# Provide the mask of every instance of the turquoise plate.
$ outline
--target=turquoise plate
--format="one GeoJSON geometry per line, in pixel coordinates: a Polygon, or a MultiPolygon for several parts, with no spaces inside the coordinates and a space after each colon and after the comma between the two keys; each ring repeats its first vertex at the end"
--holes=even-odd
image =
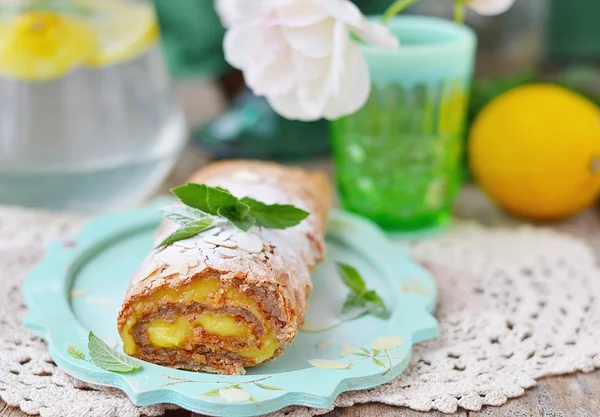
{"type": "Polygon", "coordinates": [[[383,384],[399,376],[408,365],[413,344],[437,337],[438,325],[431,313],[435,306],[436,292],[433,278],[411,260],[407,251],[391,243],[375,225],[349,213],[337,212],[332,215],[327,238],[327,260],[313,272],[314,287],[306,322],[313,323],[339,312],[347,291],[335,276],[335,262],[340,261],[353,265],[361,272],[369,288],[377,289],[393,312],[388,321],[369,316],[345,322],[326,331],[314,332],[301,331],[282,357],[263,366],[251,369],[245,376],[223,376],[178,370],[145,363],[141,371],[130,375],[112,373],[87,362],[75,359],[67,354],[67,347],[72,344],[87,352],[87,337],[90,330],[114,348],[122,349],[116,329],[116,317],[132,275],[153,244],[153,233],[162,218],[157,206],[153,205],[138,210],[109,214],[91,221],[75,240],[51,244],[44,259],[25,281],[23,291],[29,311],[24,321],[25,326],[47,340],[50,353],[57,365],[76,378],[88,382],[122,389],[137,405],[171,403],[199,413],[217,416],[253,416],[272,412],[293,404],[327,409],[342,392],[370,388],[383,384]]]}

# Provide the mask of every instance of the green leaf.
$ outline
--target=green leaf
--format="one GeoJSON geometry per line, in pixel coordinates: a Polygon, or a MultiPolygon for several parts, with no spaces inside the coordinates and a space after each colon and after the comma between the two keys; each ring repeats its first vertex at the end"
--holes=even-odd
{"type": "Polygon", "coordinates": [[[71,344],[67,347],[67,353],[72,357],[76,359],[82,360],[85,359],[85,355],[80,349],[75,346],[71,344]]]}
{"type": "Polygon", "coordinates": [[[241,230],[247,231],[255,225],[276,229],[283,229],[297,225],[310,214],[292,205],[268,205],[259,201],[246,197],[241,200],[232,195],[229,191],[219,187],[212,187],[202,184],[188,183],[188,184],[175,188],[172,191],[188,208],[168,208],[166,217],[184,226],[202,219],[202,214],[217,215],[225,218],[241,230]]]}
{"type": "Polygon", "coordinates": [[[373,358],[373,362],[377,365],[381,367],[386,368],[386,365],[380,360],[376,358],[373,358]]]}
{"type": "Polygon", "coordinates": [[[345,285],[353,292],[359,295],[363,294],[367,289],[366,285],[363,279],[358,271],[353,267],[349,265],[341,263],[338,263],[337,265],[340,276],[345,285]]]}
{"type": "Polygon", "coordinates": [[[371,355],[371,352],[367,349],[363,347],[359,349],[361,350],[359,351],[361,351],[369,356],[371,355]]]}
{"type": "MultiPolygon", "coordinates": [[[[344,302],[342,309],[342,314],[348,313],[355,309],[363,308],[364,309],[365,301],[363,297],[354,293],[350,293],[344,302]]],[[[359,313],[352,317],[357,317],[363,313],[359,313]]]]}
{"type": "Polygon", "coordinates": [[[244,203],[236,203],[231,205],[220,207],[218,210],[218,215],[224,217],[229,220],[234,219],[243,219],[249,217],[250,213],[250,207],[244,203]]]}
{"type": "Polygon", "coordinates": [[[364,297],[366,301],[365,306],[368,311],[372,314],[378,317],[385,319],[389,318],[390,312],[381,298],[375,291],[371,290],[364,294],[363,298],[364,297]]]}
{"type": "Polygon", "coordinates": [[[377,349],[373,349],[373,356],[378,356],[381,352],[381,351],[377,349]]]}
{"type": "Polygon", "coordinates": [[[162,209],[163,213],[164,213],[166,218],[171,220],[181,225],[185,225],[192,222],[203,220],[207,218],[207,214],[195,208],[190,207],[182,205],[173,205],[162,209]]]}
{"type": "Polygon", "coordinates": [[[141,369],[141,366],[139,362],[111,348],[105,343],[90,331],[88,339],[88,347],[92,362],[103,369],[114,372],[123,373],[130,373],[141,369]]]}
{"type": "Polygon", "coordinates": [[[182,226],[170,235],[159,244],[156,248],[160,248],[168,246],[178,241],[185,240],[213,227],[214,219],[207,217],[202,220],[200,220],[188,223],[182,226]]]}
{"type": "Polygon", "coordinates": [[[372,355],[361,352],[356,352],[352,354],[355,355],[362,357],[369,357],[372,355]]]}
{"type": "Polygon", "coordinates": [[[292,205],[282,205],[278,204],[268,205],[248,197],[244,197],[241,201],[249,206],[251,214],[256,218],[256,224],[267,228],[276,229],[283,229],[295,226],[300,223],[311,214],[292,205]]]}
{"type": "Polygon", "coordinates": [[[256,382],[257,383],[254,383],[257,387],[262,388],[260,389],[279,391],[283,389],[277,387],[264,384],[256,382]]]}
{"type": "Polygon", "coordinates": [[[238,199],[232,195],[229,191],[219,187],[210,187],[204,184],[187,183],[188,184],[172,189],[172,192],[186,205],[200,210],[208,214],[217,215],[219,208],[226,206],[237,204],[238,199]]]}
{"type": "Polygon", "coordinates": [[[378,317],[385,319],[389,318],[390,313],[383,300],[374,290],[368,290],[364,280],[356,269],[349,265],[338,263],[337,265],[340,276],[345,285],[349,288],[351,292],[347,297],[343,305],[342,310],[342,314],[354,313],[351,318],[355,318],[367,312],[378,317]]]}
{"type": "Polygon", "coordinates": [[[237,203],[235,204],[226,206],[219,208],[218,215],[225,218],[235,225],[238,228],[244,231],[247,231],[256,224],[256,220],[250,213],[250,209],[248,205],[244,203],[237,203]]]}
{"type": "Polygon", "coordinates": [[[219,393],[220,389],[218,388],[206,392],[200,395],[212,397],[219,396],[219,393]]]}

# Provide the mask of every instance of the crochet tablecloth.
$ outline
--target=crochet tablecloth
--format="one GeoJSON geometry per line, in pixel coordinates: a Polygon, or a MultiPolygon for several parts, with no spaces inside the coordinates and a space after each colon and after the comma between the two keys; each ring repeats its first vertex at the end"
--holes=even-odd
{"type": "MultiPolygon", "coordinates": [[[[440,322],[441,334],[437,340],[419,345],[414,351],[411,365],[399,379],[373,390],[345,393],[338,398],[335,406],[344,407],[363,402],[378,402],[421,410],[455,411],[459,407],[475,411],[486,405],[502,405],[508,398],[520,396],[541,377],[579,371],[587,372],[600,367],[600,272],[590,247],[577,238],[548,229],[527,227],[507,228],[487,228],[477,224],[459,223],[442,235],[413,245],[413,256],[433,273],[438,282],[439,298],[436,316],[440,322]]],[[[120,391],[80,383],[57,368],[48,353],[44,342],[24,329],[21,324],[26,308],[21,297],[21,285],[28,272],[41,258],[48,243],[74,235],[87,218],[76,214],[61,214],[17,208],[0,207],[0,398],[10,405],[18,406],[26,413],[65,417],[73,416],[130,417],[144,415],[161,415],[168,406],[137,407],[120,391]]],[[[311,416],[329,411],[295,407],[273,415],[311,416]]]]}

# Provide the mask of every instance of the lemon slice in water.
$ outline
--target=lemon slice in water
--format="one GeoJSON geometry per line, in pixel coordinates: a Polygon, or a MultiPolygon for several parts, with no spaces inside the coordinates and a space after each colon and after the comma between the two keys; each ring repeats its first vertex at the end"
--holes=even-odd
{"type": "Polygon", "coordinates": [[[153,6],[149,4],[116,0],[78,0],[77,5],[82,13],[72,14],[49,11],[34,11],[15,17],[0,18],[0,74],[12,78],[31,81],[45,81],[60,77],[81,65],[100,67],[129,60],[141,54],[157,42],[159,31],[157,21],[153,6]]]}
{"type": "Polygon", "coordinates": [[[152,4],[125,2],[117,0],[104,0],[100,2],[94,2],[92,8],[93,16],[90,20],[90,26],[97,35],[99,43],[97,52],[87,61],[87,65],[94,67],[104,66],[128,60],[137,56],[156,43],[159,33],[157,19],[152,4]]]}
{"type": "Polygon", "coordinates": [[[0,74],[19,79],[41,81],[52,79],[60,76],[89,59],[97,49],[97,40],[95,34],[86,23],[79,19],[51,12],[33,12],[14,18],[0,20],[0,74]]]}

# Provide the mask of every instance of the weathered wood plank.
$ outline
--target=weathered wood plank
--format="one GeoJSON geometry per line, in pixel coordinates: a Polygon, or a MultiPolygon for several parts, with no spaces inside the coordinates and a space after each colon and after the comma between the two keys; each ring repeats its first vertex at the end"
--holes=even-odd
{"type": "Polygon", "coordinates": [[[189,411],[181,409],[177,409],[179,410],[173,410],[167,411],[167,413],[162,417],[190,417],[197,416],[197,415],[189,411]]]}
{"type": "MultiPolygon", "coordinates": [[[[325,417],[449,417],[449,415],[438,412],[430,412],[426,413],[414,411],[406,408],[402,408],[376,403],[368,403],[366,404],[360,404],[347,408],[339,408],[325,415],[325,417]]],[[[467,413],[462,411],[451,415],[453,417],[467,417],[467,413]]]]}
{"type": "Polygon", "coordinates": [[[7,405],[7,404],[0,400],[0,417],[23,417],[27,416],[26,414],[22,412],[19,408],[15,407],[11,407],[7,405]]]}
{"type": "Polygon", "coordinates": [[[487,407],[479,412],[469,412],[468,417],[501,417],[505,416],[524,417],[595,417],[600,416],[600,370],[590,374],[579,374],[555,377],[542,379],[536,387],[528,391],[525,396],[512,400],[500,407],[487,407]]]}

